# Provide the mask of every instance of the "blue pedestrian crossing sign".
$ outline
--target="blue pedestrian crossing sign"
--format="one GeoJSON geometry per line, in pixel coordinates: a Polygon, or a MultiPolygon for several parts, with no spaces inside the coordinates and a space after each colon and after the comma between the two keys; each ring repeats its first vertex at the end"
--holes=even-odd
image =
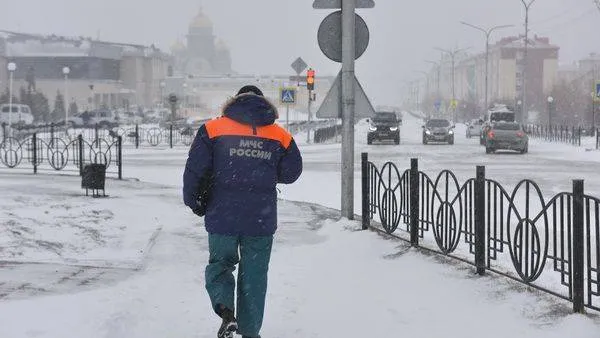
{"type": "Polygon", "coordinates": [[[296,102],[296,95],[297,93],[295,88],[281,88],[280,91],[280,102],[283,104],[295,104],[296,102]]]}
{"type": "Polygon", "coordinates": [[[600,82],[597,82],[596,85],[595,90],[595,94],[596,98],[600,99],[600,82]]]}

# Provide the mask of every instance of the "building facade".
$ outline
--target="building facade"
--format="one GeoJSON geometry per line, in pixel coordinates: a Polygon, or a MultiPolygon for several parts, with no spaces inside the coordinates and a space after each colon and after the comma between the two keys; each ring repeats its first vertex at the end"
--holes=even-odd
{"type": "MultiPolygon", "coordinates": [[[[515,105],[522,101],[522,93],[525,43],[522,36],[501,38],[497,43],[490,45],[488,69],[488,99],[490,105],[495,101],[515,105]]],[[[557,80],[559,47],[551,44],[548,38],[535,36],[528,42],[528,54],[526,92],[529,111],[537,111],[545,109],[547,96],[550,95],[557,80]]],[[[485,91],[486,57],[485,53],[474,55],[458,55],[455,61],[454,89],[455,97],[462,107],[473,106],[482,111],[485,104],[485,91]]],[[[441,60],[440,81],[440,92],[439,97],[447,104],[452,98],[452,64],[447,56],[441,60]]],[[[429,76],[430,92],[435,93],[435,83],[437,79],[437,69],[433,68],[429,76]]]]}
{"type": "Polygon", "coordinates": [[[13,73],[14,79],[13,87],[16,93],[22,87],[44,93],[49,99],[52,105],[57,93],[68,94],[67,101],[76,103],[82,109],[89,109],[101,107],[116,108],[136,105],[141,106],[151,106],[160,101],[160,82],[166,78],[168,66],[171,60],[169,55],[152,46],[114,43],[86,38],[74,38],[36,35],[13,32],[0,32],[0,86],[8,87],[9,74],[6,67],[9,62],[15,63],[18,69],[13,73]],[[67,75],[62,72],[66,66],[69,70],[67,75]]]}

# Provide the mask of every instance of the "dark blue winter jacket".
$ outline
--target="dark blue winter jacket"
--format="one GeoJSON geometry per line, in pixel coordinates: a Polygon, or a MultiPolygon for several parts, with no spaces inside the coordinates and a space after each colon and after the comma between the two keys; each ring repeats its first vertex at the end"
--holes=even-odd
{"type": "Polygon", "coordinates": [[[287,131],[274,123],[278,116],[277,109],[264,98],[253,94],[243,94],[234,98],[225,106],[222,117],[208,122],[200,128],[190,150],[183,178],[184,182],[183,195],[185,204],[198,214],[201,208],[198,203],[199,199],[208,188],[205,219],[206,228],[209,233],[224,235],[264,236],[273,235],[277,227],[277,183],[290,184],[298,179],[302,171],[302,158],[296,143],[287,131]]]}

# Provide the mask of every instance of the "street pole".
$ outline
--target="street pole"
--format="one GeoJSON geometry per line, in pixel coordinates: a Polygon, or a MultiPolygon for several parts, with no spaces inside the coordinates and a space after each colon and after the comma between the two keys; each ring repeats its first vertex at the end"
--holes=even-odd
{"type": "Polygon", "coordinates": [[[342,178],[342,193],[341,198],[342,216],[350,220],[354,219],[354,114],[355,104],[354,95],[355,91],[354,86],[355,72],[354,74],[355,54],[355,16],[356,0],[342,0],[342,128],[343,132],[342,143],[342,166],[341,170],[342,178]]]}
{"type": "Polygon", "coordinates": [[[69,104],[68,96],[69,98],[68,89],[68,76],[70,72],[70,68],[65,66],[62,70],[64,75],[64,83],[65,89],[64,93],[65,111],[65,129],[69,128],[68,127],[69,104]]]}
{"type": "Polygon", "coordinates": [[[441,67],[441,63],[440,63],[433,61],[425,60],[425,62],[429,63],[435,66],[437,70],[436,71],[436,83],[436,100],[439,101],[441,100],[440,93],[440,87],[441,67]]]}
{"type": "Polygon", "coordinates": [[[504,28],[514,27],[514,25],[503,25],[495,26],[491,28],[487,29],[464,22],[461,22],[462,24],[470,27],[480,31],[484,33],[486,37],[486,45],[485,68],[485,105],[484,110],[487,110],[489,107],[489,42],[491,34],[496,30],[504,28]]]}
{"type": "Polygon", "coordinates": [[[530,8],[536,0],[530,0],[528,4],[525,0],[521,0],[525,8],[525,44],[523,58],[522,86],[522,115],[521,113],[522,124],[526,124],[528,112],[527,99],[527,92],[526,88],[527,78],[528,54],[528,35],[529,31],[528,27],[529,23],[529,10],[530,8]]]}
{"type": "Polygon", "coordinates": [[[455,90],[455,57],[458,53],[463,52],[469,49],[470,48],[457,49],[451,50],[453,51],[443,49],[441,48],[434,48],[437,50],[450,55],[451,56],[452,70],[451,80],[452,82],[451,86],[452,96],[452,100],[453,118],[455,123],[456,123],[457,117],[457,110],[455,105],[456,101],[455,90]]]}
{"type": "Polygon", "coordinates": [[[11,126],[12,122],[13,99],[13,93],[12,95],[13,87],[13,71],[10,71],[9,80],[9,121],[8,125],[9,127],[9,131],[12,132],[11,126]]]}
{"type": "Polygon", "coordinates": [[[311,99],[312,91],[310,90],[308,90],[308,103],[307,107],[308,111],[308,117],[307,136],[307,143],[310,143],[310,135],[311,125],[310,125],[312,118],[311,106],[312,104],[311,99]]]}
{"type": "Polygon", "coordinates": [[[287,104],[286,105],[286,127],[289,132],[290,127],[289,114],[290,107],[289,106],[291,105],[287,104]]]}

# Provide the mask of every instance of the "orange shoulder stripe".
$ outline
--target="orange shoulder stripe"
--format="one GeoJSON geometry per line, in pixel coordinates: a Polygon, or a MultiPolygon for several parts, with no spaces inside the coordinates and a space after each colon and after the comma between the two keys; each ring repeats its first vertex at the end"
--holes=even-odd
{"type": "Polygon", "coordinates": [[[291,134],[283,128],[277,125],[262,126],[256,128],[256,136],[253,132],[253,128],[251,126],[240,123],[226,117],[222,117],[215,120],[208,121],[205,125],[210,139],[222,136],[236,136],[257,137],[277,141],[286,149],[290,146],[292,139],[291,134]]]}

